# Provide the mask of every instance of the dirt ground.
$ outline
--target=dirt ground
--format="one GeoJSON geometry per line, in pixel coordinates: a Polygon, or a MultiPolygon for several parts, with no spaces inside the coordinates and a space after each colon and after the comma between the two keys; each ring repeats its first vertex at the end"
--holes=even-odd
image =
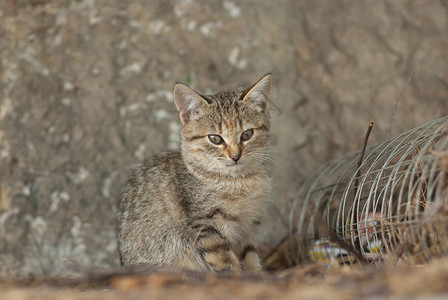
{"type": "Polygon", "coordinates": [[[60,299],[64,300],[73,299],[218,299],[372,299],[384,298],[405,299],[446,299],[448,295],[448,258],[444,257],[423,265],[415,265],[387,266],[381,269],[368,266],[358,270],[348,266],[332,269],[314,264],[303,266],[274,273],[269,273],[262,277],[256,277],[246,274],[241,275],[167,272],[163,273],[140,272],[132,274],[121,271],[96,273],[74,278],[41,277],[24,279],[17,281],[3,281],[0,285],[0,298],[4,300],[37,299],[60,299]]]}

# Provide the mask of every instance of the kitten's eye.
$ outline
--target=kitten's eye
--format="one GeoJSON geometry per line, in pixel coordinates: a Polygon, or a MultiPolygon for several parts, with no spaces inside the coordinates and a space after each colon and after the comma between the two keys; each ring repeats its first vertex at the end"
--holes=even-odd
{"type": "Polygon", "coordinates": [[[224,143],[224,141],[221,136],[217,135],[208,135],[209,140],[213,143],[219,145],[224,143]]]}
{"type": "Polygon", "coordinates": [[[253,135],[254,130],[252,129],[251,129],[244,131],[241,135],[241,141],[248,141],[253,135]]]}

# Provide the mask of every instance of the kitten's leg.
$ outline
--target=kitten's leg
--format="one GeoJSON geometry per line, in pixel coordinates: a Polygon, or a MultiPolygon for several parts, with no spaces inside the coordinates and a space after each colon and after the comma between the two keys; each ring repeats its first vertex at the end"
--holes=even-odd
{"type": "Polygon", "coordinates": [[[226,238],[213,226],[201,226],[197,239],[195,247],[201,254],[204,259],[213,271],[223,271],[223,270],[240,271],[241,267],[239,259],[231,249],[231,242],[226,238]]]}
{"type": "Polygon", "coordinates": [[[241,255],[241,259],[244,269],[250,272],[257,274],[262,274],[263,270],[261,262],[257,252],[256,245],[254,241],[251,242],[253,243],[248,243],[243,249],[241,255]]]}
{"type": "Polygon", "coordinates": [[[258,255],[257,248],[257,243],[256,234],[257,230],[260,225],[260,221],[257,218],[252,221],[252,227],[246,241],[248,242],[241,248],[239,253],[244,269],[250,272],[257,274],[263,274],[263,269],[261,261],[258,255]]]}

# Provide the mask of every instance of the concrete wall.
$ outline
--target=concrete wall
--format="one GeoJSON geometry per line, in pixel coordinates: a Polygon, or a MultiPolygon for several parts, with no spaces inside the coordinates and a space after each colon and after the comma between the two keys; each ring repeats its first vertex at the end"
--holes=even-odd
{"type": "Polygon", "coordinates": [[[366,129],[371,119],[376,122],[370,141],[374,142],[386,138],[390,127],[392,135],[448,114],[448,1],[327,1],[285,0],[211,1],[89,0],[57,1],[35,0],[7,0],[0,3],[0,273],[0,277],[34,274],[71,274],[87,269],[118,266],[113,217],[120,190],[133,167],[144,158],[164,149],[177,149],[179,124],[171,96],[171,89],[175,81],[187,81],[200,92],[214,92],[252,83],[270,70],[274,74],[274,85],[271,99],[281,112],[272,110],[277,161],[275,173],[276,191],[269,222],[264,225],[261,237],[267,247],[275,243],[285,231],[286,197],[309,172],[325,161],[360,147],[366,129]],[[395,100],[399,99],[391,128],[390,122],[395,100]]]}

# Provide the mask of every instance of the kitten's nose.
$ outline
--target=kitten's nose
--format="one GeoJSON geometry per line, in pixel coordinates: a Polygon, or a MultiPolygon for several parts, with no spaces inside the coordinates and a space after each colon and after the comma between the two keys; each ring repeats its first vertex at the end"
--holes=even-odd
{"type": "Polygon", "coordinates": [[[229,156],[233,161],[237,162],[240,158],[241,157],[241,153],[237,152],[239,153],[233,154],[229,154],[229,156]]]}

